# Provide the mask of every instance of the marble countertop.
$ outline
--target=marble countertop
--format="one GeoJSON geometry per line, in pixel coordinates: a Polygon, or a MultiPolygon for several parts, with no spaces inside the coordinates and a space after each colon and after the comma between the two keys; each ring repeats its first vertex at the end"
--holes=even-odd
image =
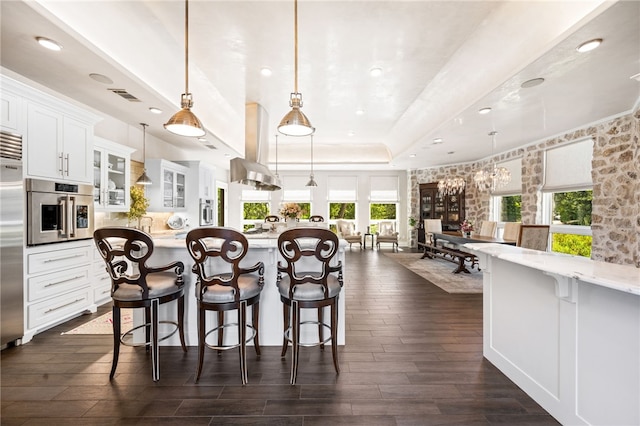
{"type": "MultiPolygon", "coordinates": [[[[154,235],[153,241],[156,248],[186,249],[185,236],[186,238],[186,232],[182,233],[178,233],[154,235]]],[[[265,249],[276,248],[278,235],[277,233],[263,233],[259,234],[244,234],[249,243],[249,248],[258,249],[265,249]]],[[[342,239],[340,241],[340,248],[344,249],[348,243],[342,239]]]]}
{"type": "Polygon", "coordinates": [[[477,252],[525,266],[563,276],[577,279],[581,281],[633,294],[640,296],[640,269],[630,265],[623,265],[596,261],[583,257],[549,252],[545,252],[498,244],[474,243],[468,243],[463,246],[471,252],[477,252]]]}

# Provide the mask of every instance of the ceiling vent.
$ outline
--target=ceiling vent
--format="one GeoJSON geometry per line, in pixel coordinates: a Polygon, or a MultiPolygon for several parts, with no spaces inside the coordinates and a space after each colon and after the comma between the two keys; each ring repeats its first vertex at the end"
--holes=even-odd
{"type": "Polygon", "coordinates": [[[108,90],[120,96],[126,100],[130,102],[141,102],[139,99],[129,93],[124,89],[110,89],[112,88],[108,89],[108,90]]]}
{"type": "Polygon", "coordinates": [[[204,144],[204,146],[212,150],[217,150],[217,149],[214,145],[208,144],[204,144]]]}

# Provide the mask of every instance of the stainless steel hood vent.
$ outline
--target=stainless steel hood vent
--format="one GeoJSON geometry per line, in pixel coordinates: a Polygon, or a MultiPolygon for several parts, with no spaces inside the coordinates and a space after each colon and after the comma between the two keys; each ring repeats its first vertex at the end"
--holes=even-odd
{"type": "Polygon", "coordinates": [[[268,115],[262,106],[256,103],[251,103],[246,105],[245,127],[245,158],[236,157],[230,161],[230,180],[232,181],[251,186],[258,190],[275,191],[281,189],[281,184],[279,178],[272,173],[267,167],[269,154],[268,150],[269,146],[268,137],[268,115]]]}

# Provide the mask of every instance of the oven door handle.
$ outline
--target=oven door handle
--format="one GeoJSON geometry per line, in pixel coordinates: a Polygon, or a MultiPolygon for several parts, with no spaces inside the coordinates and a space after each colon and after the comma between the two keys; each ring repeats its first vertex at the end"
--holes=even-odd
{"type": "Polygon", "coordinates": [[[67,226],[68,222],[67,215],[67,197],[60,197],[58,201],[58,207],[59,211],[58,220],[58,230],[60,238],[67,238],[68,236],[67,234],[68,230],[67,226]]]}
{"type": "Polygon", "coordinates": [[[74,238],[76,235],[76,226],[77,220],[76,213],[77,215],[76,204],[76,197],[70,196],[68,198],[68,226],[69,238],[74,238]]]}

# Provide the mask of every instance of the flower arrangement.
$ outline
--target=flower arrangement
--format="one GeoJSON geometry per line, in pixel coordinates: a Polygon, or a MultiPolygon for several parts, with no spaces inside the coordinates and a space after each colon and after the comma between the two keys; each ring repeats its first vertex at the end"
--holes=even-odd
{"type": "Polygon", "coordinates": [[[474,229],[473,223],[470,221],[466,219],[461,223],[461,231],[465,233],[470,232],[472,232],[474,229]]]}
{"type": "Polygon", "coordinates": [[[280,215],[286,218],[292,218],[290,219],[299,218],[302,214],[302,208],[296,203],[284,203],[280,210],[280,215]]]}
{"type": "Polygon", "coordinates": [[[130,209],[127,213],[127,218],[130,220],[138,220],[145,215],[149,206],[149,200],[145,196],[145,192],[143,188],[136,186],[130,186],[130,209]]]}

